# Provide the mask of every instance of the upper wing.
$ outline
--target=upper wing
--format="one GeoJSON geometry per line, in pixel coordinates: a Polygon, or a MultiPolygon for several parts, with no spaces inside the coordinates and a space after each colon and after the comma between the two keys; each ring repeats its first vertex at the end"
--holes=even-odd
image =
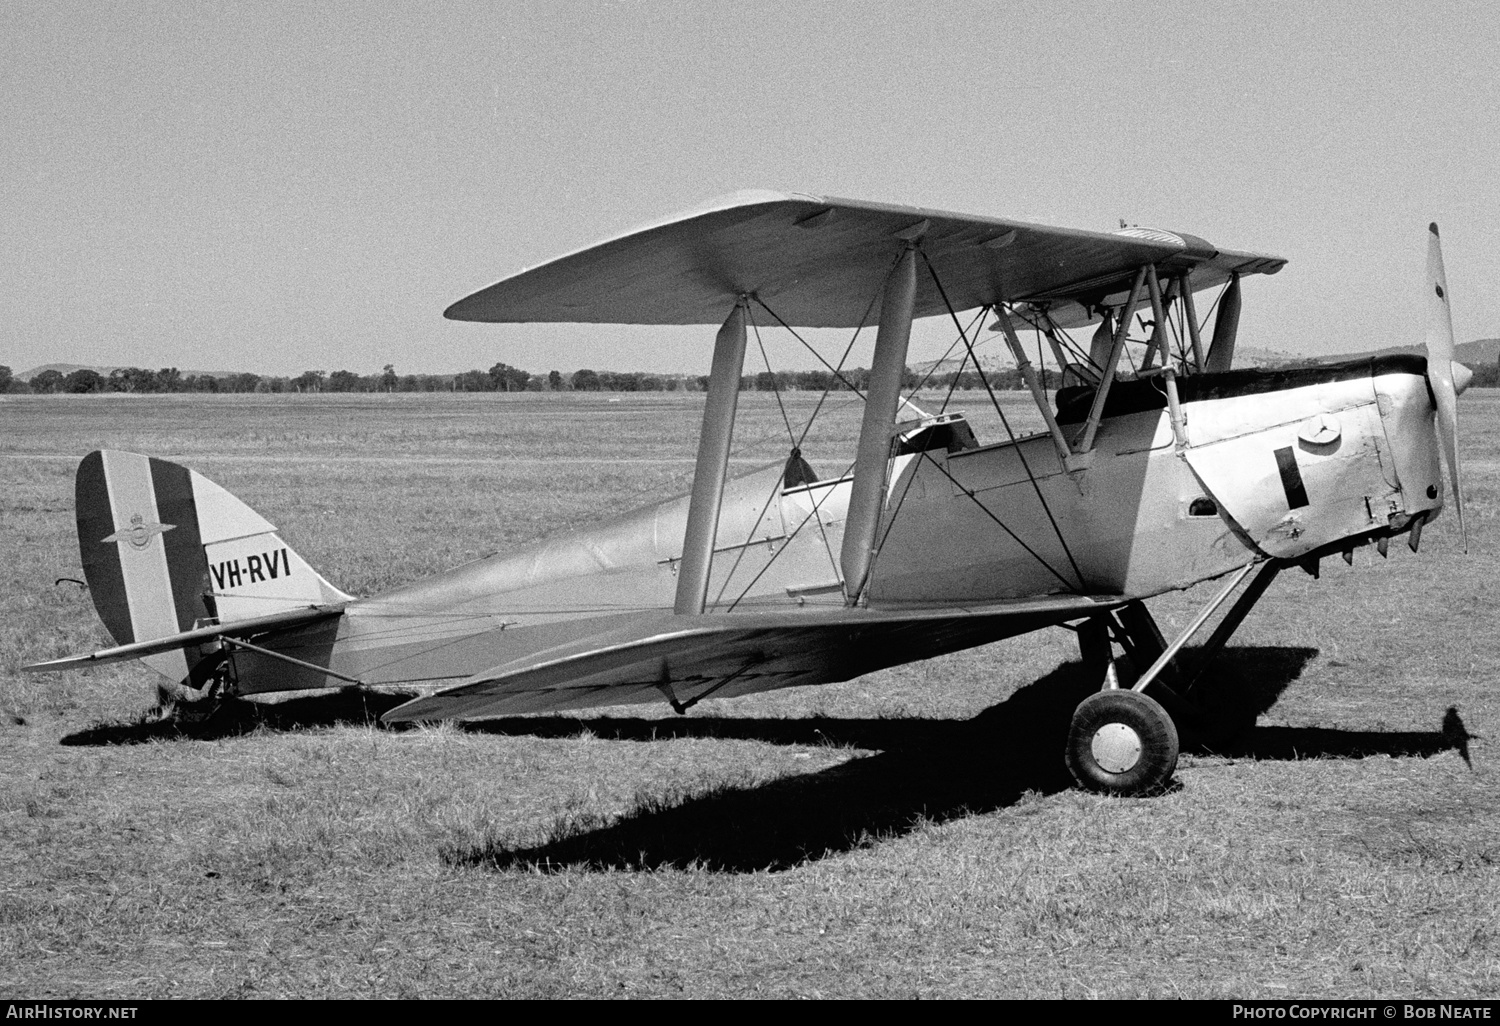
{"type": "MultiPolygon", "coordinates": [[[[754,293],[792,327],[855,327],[870,320],[872,299],[898,253],[899,240],[916,233],[955,311],[1004,302],[1053,305],[1070,322],[1084,308],[1127,290],[1135,270],[1149,261],[1165,273],[1192,268],[1194,290],[1226,280],[1231,273],[1273,273],[1285,263],[1281,258],[1219,250],[1197,237],[1143,229],[1104,233],[1042,226],[1019,221],[811,195],[747,191],[615,237],[513,275],[452,305],[444,314],[451,319],[498,322],[562,322],[656,324],[721,324],[738,295],[754,293]]],[[[943,297],[929,274],[919,276],[915,317],[945,313],[943,297]]]]}
{"type": "Polygon", "coordinates": [[[1053,596],[982,607],[892,611],[850,609],[680,617],[668,615],[610,634],[596,635],[477,674],[463,683],[395,708],[382,717],[388,721],[467,719],[674,699],[684,702],[707,696],[731,697],[789,686],[846,680],[885,667],[931,657],[1102,612],[1124,601],[1117,597],[1053,596]]]}

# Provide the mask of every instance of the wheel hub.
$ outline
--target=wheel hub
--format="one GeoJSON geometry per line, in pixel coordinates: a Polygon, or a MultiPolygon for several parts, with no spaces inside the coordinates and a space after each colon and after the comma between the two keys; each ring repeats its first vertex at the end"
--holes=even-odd
{"type": "Polygon", "coordinates": [[[1092,754],[1099,767],[1110,773],[1121,774],[1129,771],[1139,762],[1143,748],[1141,737],[1133,728],[1123,723],[1109,723],[1099,728],[1095,733],[1091,743],[1092,754]]]}

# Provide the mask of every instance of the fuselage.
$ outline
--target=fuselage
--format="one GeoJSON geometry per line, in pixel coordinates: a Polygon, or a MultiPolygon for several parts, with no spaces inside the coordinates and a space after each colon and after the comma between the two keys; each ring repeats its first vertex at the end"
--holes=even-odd
{"type": "MultiPolygon", "coordinates": [[[[1069,592],[1142,598],[1193,585],[1262,558],[1296,559],[1401,530],[1442,508],[1442,485],[1432,406],[1420,358],[1391,358],[1292,371],[1243,371],[1179,379],[1180,415],[1174,422],[1161,379],[1116,383],[1086,466],[1066,470],[1048,433],[982,446],[952,417],[905,426],[890,465],[880,541],[866,600],[870,608],[980,606],[1025,597],[1069,592]]],[[[596,526],[471,563],[385,594],[352,602],[338,620],[306,629],[294,646],[313,662],[370,684],[451,683],[506,661],[550,650],[578,634],[672,609],[687,517],[687,497],[679,497],[596,526]]],[[[838,607],[845,603],[838,561],[851,482],[849,478],[789,485],[779,464],[726,483],[708,593],[708,614],[838,607]]],[[[315,672],[241,658],[245,690],[315,686],[315,672]]],[[[1077,428],[1088,398],[1063,392],[1058,416],[1066,432],[1077,428]]]]}

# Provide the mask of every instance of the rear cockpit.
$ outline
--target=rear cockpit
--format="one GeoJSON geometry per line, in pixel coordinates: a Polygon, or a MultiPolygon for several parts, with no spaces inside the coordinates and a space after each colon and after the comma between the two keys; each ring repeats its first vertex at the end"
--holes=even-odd
{"type": "Polygon", "coordinates": [[[911,455],[929,451],[943,450],[952,453],[979,448],[979,444],[964,415],[960,413],[951,413],[926,418],[897,426],[898,441],[894,455],[899,456],[911,455]]]}
{"type": "MultiPolygon", "coordinates": [[[[896,442],[891,453],[893,458],[917,455],[924,452],[943,451],[950,454],[981,448],[963,413],[949,413],[935,416],[926,416],[896,425],[895,433],[896,442]]],[[[782,477],[783,492],[789,492],[838,482],[821,479],[804,457],[800,448],[793,448],[786,461],[782,477]]],[[[850,480],[846,475],[838,481],[850,480]]]]}

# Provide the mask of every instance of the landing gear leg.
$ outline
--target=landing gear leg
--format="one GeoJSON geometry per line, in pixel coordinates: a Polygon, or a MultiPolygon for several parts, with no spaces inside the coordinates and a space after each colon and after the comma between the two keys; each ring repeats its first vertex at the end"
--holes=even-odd
{"type": "Polygon", "coordinates": [[[1122,643],[1138,671],[1151,665],[1166,650],[1166,643],[1154,618],[1143,602],[1136,600],[1129,603],[1118,611],[1118,617],[1122,630],[1122,643]]]}
{"type": "Polygon", "coordinates": [[[1091,617],[1077,628],[1078,640],[1081,660],[1088,672],[1103,675],[1113,658],[1110,637],[1112,622],[1111,617],[1091,617]]]}
{"type": "MultiPolygon", "coordinates": [[[[1174,641],[1166,645],[1147,609],[1137,602],[1121,609],[1118,633],[1123,644],[1136,659],[1154,659],[1128,690],[1120,688],[1112,659],[1107,659],[1103,690],[1079,704],[1071,725],[1065,758],[1071,774],[1085,788],[1112,794],[1135,795],[1159,792],[1170,781],[1179,753],[1179,736],[1171,715],[1155,700],[1142,693],[1171,667],[1179,650],[1191,639],[1257,567],[1250,563],[1233,577],[1174,641]]],[[[1205,660],[1217,653],[1274,579],[1281,565],[1274,561],[1262,564],[1259,573],[1231,608],[1205,645],[1205,660]]],[[[1080,644],[1087,665],[1091,649],[1097,651],[1098,625],[1111,626],[1114,620],[1092,620],[1079,630],[1080,644]]],[[[1175,705],[1184,704],[1170,688],[1165,693],[1175,705]]],[[[1201,670],[1187,681],[1184,692],[1196,682],[1201,670]]],[[[1110,651],[1106,637],[1103,649],[1110,651]]]]}
{"type": "Polygon", "coordinates": [[[1114,660],[1113,642],[1118,643],[1128,661],[1125,671],[1120,673],[1127,683],[1158,658],[1167,646],[1155,621],[1143,602],[1134,599],[1116,612],[1089,619],[1077,627],[1080,655],[1087,673],[1102,677],[1114,660]]]}
{"type": "Polygon", "coordinates": [[[1216,628],[1202,649],[1197,670],[1188,681],[1183,692],[1189,693],[1200,681],[1208,664],[1222,649],[1280,572],[1283,564],[1273,560],[1265,563],[1216,628]]]}

